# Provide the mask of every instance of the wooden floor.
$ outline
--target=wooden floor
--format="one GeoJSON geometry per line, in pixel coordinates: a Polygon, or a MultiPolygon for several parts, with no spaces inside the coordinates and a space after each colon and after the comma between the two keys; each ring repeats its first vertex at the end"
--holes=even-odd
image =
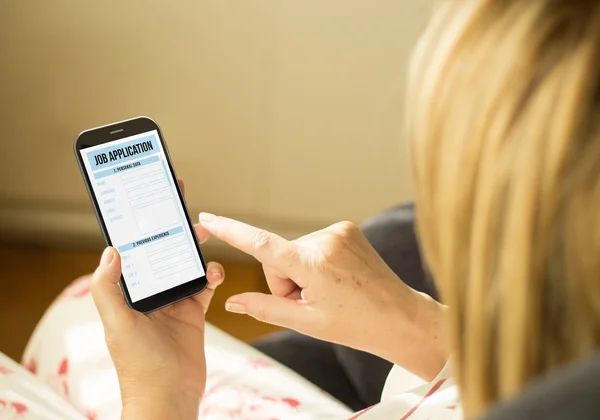
{"type": "MultiPolygon", "coordinates": [[[[58,250],[20,246],[0,243],[0,265],[2,272],[0,295],[0,351],[19,361],[30,334],[47,307],[69,282],[82,275],[93,271],[99,259],[99,253],[86,251],[58,250]]],[[[217,291],[207,315],[207,320],[222,329],[243,340],[248,341],[275,331],[275,327],[260,323],[248,317],[228,313],[224,309],[224,302],[231,295],[245,291],[267,291],[261,267],[257,264],[241,263],[229,263],[221,261],[226,271],[226,281],[217,291]]]]}

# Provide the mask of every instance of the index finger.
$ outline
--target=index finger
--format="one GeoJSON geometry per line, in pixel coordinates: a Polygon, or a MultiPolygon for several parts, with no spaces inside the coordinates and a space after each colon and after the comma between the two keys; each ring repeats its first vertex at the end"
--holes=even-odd
{"type": "Polygon", "coordinates": [[[200,213],[200,223],[210,234],[247,254],[252,256],[262,263],[278,268],[288,269],[296,264],[298,259],[297,254],[297,246],[291,242],[273,233],[236,220],[206,213],[200,213]]]}

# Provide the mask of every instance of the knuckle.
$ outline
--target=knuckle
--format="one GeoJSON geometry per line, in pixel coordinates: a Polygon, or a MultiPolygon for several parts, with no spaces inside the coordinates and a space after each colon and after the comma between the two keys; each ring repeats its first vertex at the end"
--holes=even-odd
{"type": "Polygon", "coordinates": [[[267,248],[271,245],[273,239],[273,235],[269,232],[262,229],[255,233],[252,241],[252,245],[255,250],[261,250],[267,248]]]}
{"type": "Polygon", "coordinates": [[[267,313],[265,309],[266,308],[258,308],[256,312],[256,319],[262,322],[268,322],[267,313]]]}
{"type": "Polygon", "coordinates": [[[325,250],[330,252],[334,252],[343,246],[344,238],[336,231],[327,231],[324,238],[325,242],[325,250]]]}
{"type": "Polygon", "coordinates": [[[353,223],[349,221],[343,221],[336,224],[339,232],[342,237],[353,237],[359,230],[359,229],[356,224],[353,223]]]}
{"type": "Polygon", "coordinates": [[[360,234],[360,230],[353,222],[343,221],[335,224],[325,231],[325,248],[324,256],[330,258],[338,254],[349,247],[350,243],[360,234]]]}

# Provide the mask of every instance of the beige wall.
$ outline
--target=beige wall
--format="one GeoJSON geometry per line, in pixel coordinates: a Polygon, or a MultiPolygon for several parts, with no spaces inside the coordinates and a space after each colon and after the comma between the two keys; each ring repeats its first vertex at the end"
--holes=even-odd
{"type": "Polygon", "coordinates": [[[3,234],[28,240],[98,245],[99,232],[72,151],[73,138],[83,129],[138,115],[149,115],[162,125],[178,174],[186,179],[190,211],[204,210],[231,215],[293,236],[341,219],[359,220],[411,196],[405,142],[402,136],[403,86],[407,56],[426,18],[430,0],[309,0],[284,2],[272,0],[149,1],[143,0],[89,2],[59,0],[42,2],[4,1],[0,6],[0,120],[2,124],[2,152],[0,156],[0,227],[3,234]]]}

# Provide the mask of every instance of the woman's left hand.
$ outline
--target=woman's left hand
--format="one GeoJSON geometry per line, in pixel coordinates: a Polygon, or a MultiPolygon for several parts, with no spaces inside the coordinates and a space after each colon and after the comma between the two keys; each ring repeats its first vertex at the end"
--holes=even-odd
{"type": "Polygon", "coordinates": [[[200,294],[147,315],[128,308],[118,284],[121,274],[121,262],[119,253],[113,248],[107,248],[93,277],[91,290],[104,327],[106,342],[117,372],[121,390],[124,417],[151,419],[155,418],[196,419],[198,407],[206,383],[206,366],[204,346],[205,315],[215,288],[224,278],[224,269],[219,263],[210,263],[207,270],[208,288],[200,294]]]}
{"type": "Polygon", "coordinates": [[[207,269],[208,288],[200,294],[146,315],[132,309],[126,304],[118,283],[121,275],[121,261],[119,253],[114,248],[107,248],[93,277],[91,288],[93,297],[104,326],[105,339],[119,378],[123,408],[123,418],[164,419],[196,419],[200,400],[204,391],[206,379],[206,366],[204,344],[205,316],[215,289],[224,279],[224,269],[219,263],[209,263],[207,269]]]}

